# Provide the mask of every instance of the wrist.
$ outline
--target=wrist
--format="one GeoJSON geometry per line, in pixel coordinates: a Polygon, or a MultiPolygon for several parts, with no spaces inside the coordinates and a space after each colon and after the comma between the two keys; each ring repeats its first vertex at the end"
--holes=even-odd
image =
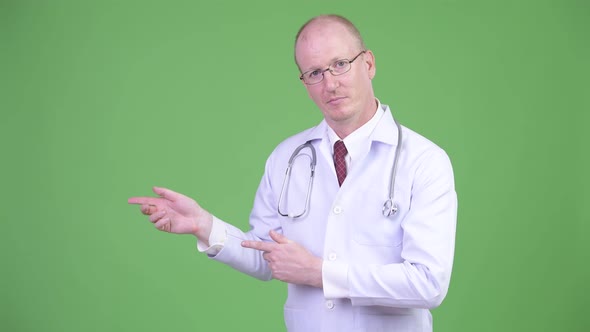
{"type": "Polygon", "coordinates": [[[314,276],[313,280],[311,280],[311,286],[319,288],[323,288],[323,278],[322,273],[323,259],[316,257],[317,258],[315,262],[314,263],[314,273],[310,274],[314,276]]]}
{"type": "Polygon", "coordinates": [[[196,219],[194,223],[195,227],[192,233],[200,242],[208,243],[209,237],[211,233],[213,221],[213,217],[208,211],[203,211],[203,215],[195,218],[196,219]]]}

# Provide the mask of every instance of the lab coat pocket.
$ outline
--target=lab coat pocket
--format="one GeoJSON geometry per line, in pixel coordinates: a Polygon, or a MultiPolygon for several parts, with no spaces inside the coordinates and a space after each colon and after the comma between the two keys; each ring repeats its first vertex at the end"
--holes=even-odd
{"type": "Polygon", "coordinates": [[[388,218],[381,216],[378,217],[372,216],[371,217],[353,222],[353,239],[358,244],[368,246],[391,247],[398,247],[401,245],[403,236],[403,231],[400,225],[400,221],[396,217],[388,218]]]}
{"type": "Polygon", "coordinates": [[[400,331],[422,331],[424,330],[417,319],[415,310],[407,308],[398,308],[374,306],[368,307],[360,307],[355,312],[354,321],[355,331],[379,332],[400,331]]]}
{"type": "Polygon", "coordinates": [[[288,307],[284,307],[284,319],[287,331],[312,331],[312,326],[308,325],[315,320],[308,318],[306,310],[292,308],[288,307]]]}

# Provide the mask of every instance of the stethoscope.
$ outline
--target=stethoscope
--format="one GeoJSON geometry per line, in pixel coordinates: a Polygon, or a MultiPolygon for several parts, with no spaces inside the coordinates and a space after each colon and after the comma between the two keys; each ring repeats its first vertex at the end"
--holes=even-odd
{"type": "MultiPolygon", "coordinates": [[[[317,159],[315,149],[311,143],[311,141],[308,141],[296,148],[289,159],[288,166],[286,170],[278,202],[277,211],[281,216],[295,219],[305,215],[309,207],[311,194],[317,159]],[[301,156],[306,156],[310,158],[310,176],[304,208],[302,212],[297,214],[293,213],[285,213],[281,211],[282,202],[285,189],[290,181],[292,167],[294,160],[301,156]],[[299,154],[303,149],[307,148],[311,151],[311,157],[306,154],[299,154]]],[[[391,174],[391,179],[389,191],[389,198],[383,203],[382,214],[386,217],[394,216],[398,210],[398,207],[394,200],[394,195],[395,181],[400,153],[401,152],[402,132],[400,124],[394,119],[398,132],[398,139],[391,174]]]]}

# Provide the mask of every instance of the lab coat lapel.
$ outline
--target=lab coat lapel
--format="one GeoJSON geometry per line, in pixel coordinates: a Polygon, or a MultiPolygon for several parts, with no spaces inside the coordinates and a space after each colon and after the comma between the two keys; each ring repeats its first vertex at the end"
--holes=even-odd
{"type": "Polygon", "coordinates": [[[389,106],[382,104],[381,106],[385,112],[382,117],[371,136],[371,140],[374,142],[376,141],[381,142],[395,146],[397,146],[398,131],[397,129],[389,106]]]}
{"type": "Polygon", "coordinates": [[[322,158],[324,162],[328,165],[327,169],[330,169],[332,176],[329,177],[330,182],[337,184],[336,172],[333,165],[332,150],[330,146],[327,131],[328,133],[328,126],[325,120],[322,120],[319,124],[310,131],[305,140],[321,140],[314,145],[318,151],[318,159],[322,158]]]}

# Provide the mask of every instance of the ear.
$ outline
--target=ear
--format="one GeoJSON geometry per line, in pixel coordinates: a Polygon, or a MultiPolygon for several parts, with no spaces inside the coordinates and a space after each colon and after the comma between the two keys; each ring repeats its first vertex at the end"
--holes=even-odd
{"type": "Polygon", "coordinates": [[[371,50],[367,50],[365,54],[364,55],[364,60],[367,67],[367,70],[369,74],[369,78],[372,80],[374,77],[376,73],[375,57],[371,50]]]}

